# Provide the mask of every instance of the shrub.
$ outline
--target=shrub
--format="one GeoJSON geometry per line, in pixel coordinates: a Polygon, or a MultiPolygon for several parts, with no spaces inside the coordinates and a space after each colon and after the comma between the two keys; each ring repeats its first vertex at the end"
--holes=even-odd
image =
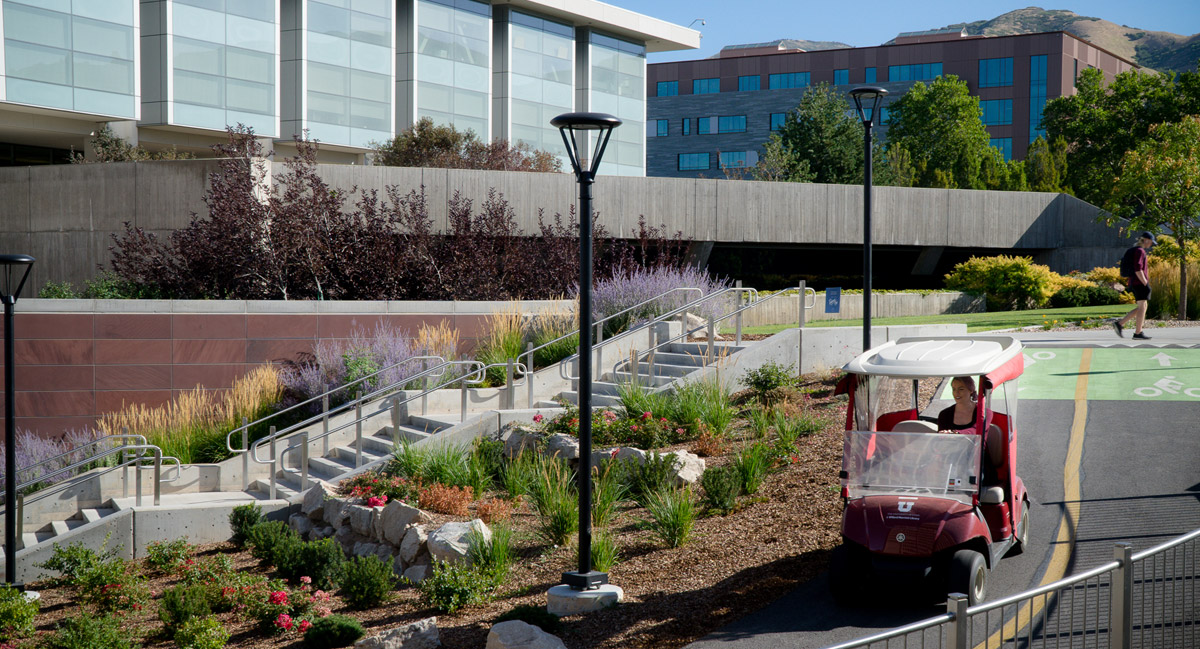
{"type": "Polygon", "coordinates": [[[557,546],[564,545],[578,528],[578,499],[575,494],[573,475],[565,461],[555,457],[537,456],[535,477],[531,490],[531,495],[534,506],[540,517],[537,525],[540,535],[549,543],[557,546]]]}
{"type": "MultiPolygon", "coordinates": [[[[698,287],[706,295],[723,289],[729,285],[728,280],[712,278],[706,271],[693,267],[679,268],[663,265],[648,267],[641,265],[631,265],[615,269],[610,277],[596,281],[593,293],[593,313],[597,320],[620,312],[657,296],[671,289],[682,287],[698,287]]],[[[605,323],[604,330],[605,336],[609,337],[638,323],[647,321],[697,299],[695,292],[676,291],[670,295],[649,303],[605,323]]],[[[704,317],[721,313],[728,304],[720,304],[721,300],[713,299],[701,305],[696,314],[704,317]]]]}
{"type": "Polygon", "coordinates": [[[700,435],[695,442],[693,450],[699,457],[711,457],[719,455],[724,452],[726,444],[726,438],[714,436],[705,425],[701,431],[700,435]]]}
{"type": "Polygon", "coordinates": [[[1111,305],[1120,303],[1120,293],[1108,286],[1089,285],[1091,286],[1070,286],[1059,289],[1050,299],[1050,306],[1054,308],[1062,308],[1111,305]]]}
{"type": "Polygon", "coordinates": [[[624,417],[628,419],[641,420],[646,412],[652,413],[650,418],[656,419],[667,416],[671,409],[671,395],[663,391],[654,391],[638,382],[630,381],[618,385],[618,392],[624,412],[624,417]]]}
{"type": "Polygon", "coordinates": [[[786,366],[773,361],[769,361],[757,367],[746,371],[741,382],[754,392],[756,397],[761,398],[770,391],[781,387],[794,387],[797,383],[795,364],[786,366]]]}
{"type": "Polygon", "coordinates": [[[174,635],[175,644],[182,649],[220,649],[226,646],[230,636],[228,632],[217,618],[210,615],[192,617],[185,622],[174,635]]]}
{"type": "Polygon", "coordinates": [[[481,501],[477,507],[477,514],[484,522],[489,524],[506,520],[511,517],[513,507],[509,501],[497,498],[481,501]]]}
{"type": "Polygon", "coordinates": [[[332,649],[351,645],[365,634],[361,624],[355,619],[345,615],[335,614],[315,620],[304,635],[303,646],[309,649],[332,649]]]}
{"type": "Polygon", "coordinates": [[[421,508],[435,512],[459,516],[465,516],[469,514],[469,505],[473,499],[473,489],[468,486],[463,487],[447,486],[440,483],[434,483],[430,487],[419,490],[419,503],[421,508]]]}
{"type": "Polygon", "coordinates": [[[776,454],[783,456],[789,455],[793,452],[800,437],[817,432],[821,429],[823,422],[818,418],[806,413],[796,417],[789,417],[783,408],[777,408],[772,415],[777,434],[776,444],[776,454]]]}
{"type": "Polygon", "coordinates": [[[118,557],[113,557],[97,564],[79,574],[76,581],[80,588],[79,600],[93,606],[102,613],[140,610],[150,599],[149,587],[145,578],[138,572],[134,563],[118,557]]]}
{"type": "Polygon", "coordinates": [[[1086,280],[1104,286],[1111,286],[1114,284],[1124,284],[1125,278],[1121,276],[1119,267],[1096,267],[1080,276],[1086,280]]]}
{"type": "Polygon", "coordinates": [[[656,492],[668,489],[672,486],[675,474],[677,459],[674,455],[652,452],[646,456],[645,460],[640,462],[635,459],[624,460],[624,474],[630,495],[640,504],[645,506],[647,497],[656,492]]]}
{"type": "Polygon", "coordinates": [[[516,499],[529,493],[535,479],[536,465],[533,452],[522,450],[516,457],[507,459],[503,464],[500,476],[500,481],[510,498],[516,499]]]}
{"type": "Polygon", "coordinates": [[[468,536],[469,542],[467,555],[472,566],[492,579],[494,586],[499,586],[507,577],[515,560],[515,554],[512,545],[513,533],[510,528],[503,526],[494,526],[491,531],[491,539],[485,539],[481,531],[475,528],[470,529],[468,536]]]}
{"type": "Polygon", "coordinates": [[[340,592],[349,607],[356,610],[363,610],[380,605],[388,599],[394,587],[394,575],[392,562],[374,555],[354,557],[346,562],[340,592]]]}
{"type": "Polygon", "coordinates": [[[190,619],[210,616],[213,612],[213,604],[219,593],[214,586],[203,584],[190,585],[182,584],[165,590],[159,602],[158,618],[163,622],[167,635],[173,637],[190,619]]]}
{"type": "Polygon", "coordinates": [[[198,559],[188,559],[184,561],[179,570],[184,584],[209,584],[226,585],[231,576],[237,574],[234,569],[232,561],[226,555],[217,555],[198,559]]]}
{"type": "Polygon", "coordinates": [[[763,480],[770,469],[772,461],[772,455],[770,449],[762,443],[756,443],[740,451],[735,457],[732,465],[738,476],[740,489],[744,493],[750,495],[756,494],[763,480]]]}
{"type": "Polygon", "coordinates": [[[246,544],[250,549],[251,555],[258,560],[271,565],[279,566],[282,559],[290,554],[295,546],[301,542],[298,535],[284,523],[280,521],[262,521],[250,528],[247,534],[246,544]]]}
{"type": "Polygon", "coordinates": [[[539,369],[553,365],[578,352],[578,321],[577,314],[541,314],[534,320],[530,334],[530,341],[536,349],[533,360],[534,367],[539,369]]]}
{"type": "Polygon", "coordinates": [[[475,351],[475,359],[487,365],[496,365],[487,369],[485,385],[490,386],[506,385],[506,362],[510,359],[516,360],[525,350],[524,344],[525,332],[525,319],[518,306],[511,310],[496,312],[489,316],[487,326],[488,334],[475,351]]]}
{"type": "Polygon", "coordinates": [[[229,520],[232,531],[231,542],[240,547],[245,547],[249,530],[262,520],[262,508],[254,502],[234,507],[229,516],[229,520]]]}
{"type": "Polygon", "coordinates": [[[41,646],[45,649],[133,649],[139,645],[131,640],[130,633],[123,629],[120,619],[108,614],[94,615],[85,614],[66,618],[56,626],[56,630],[44,639],[41,646]]]}
{"type": "Polygon", "coordinates": [[[73,285],[67,281],[61,282],[47,282],[39,291],[37,295],[38,299],[78,299],[79,296],[73,285]]]}
{"type": "MultiPolygon", "coordinates": [[[[1152,264],[1149,269],[1149,277],[1152,291],[1148,303],[1147,318],[1165,318],[1178,317],[1180,286],[1179,264],[1165,263],[1152,264]]],[[[1194,320],[1200,318],[1200,264],[1192,262],[1187,265],[1187,319],[1194,320]]]]}
{"type": "Polygon", "coordinates": [[[493,583],[489,576],[474,568],[463,563],[453,563],[435,562],[432,568],[432,573],[419,584],[421,599],[430,606],[446,613],[453,613],[461,608],[485,603],[490,599],[493,583]]]}
{"type": "Polygon", "coordinates": [[[297,542],[291,545],[289,550],[278,558],[277,568],[281,576],[293,582],[303,577],[309,577],[313,587],[320,590],[331,590],[343,581],[346,567],[345,555],[339,543],[333,537],[307,542],[297,542]]]}
{"type": "Polygon", "coordinates": [[[13,641],[26,636],[34,630],[33,622],[40,609],[40,601],[36,599],[31,600],[26,598],[22,592],[9,584],[0,584],[0,643],[13,641]]]}
{"type": "Polygon", "coordinates": [[[946,275],[945,281],[947,289],[986,294],[989,311],[1028,309],[1044,305],[1054,291],[1055,276],[1047,266],[1035,264],[1030,257],[997,256],[993,257],[974,257],[955,266],[951,273],[946,275]]]}
{"type": "Polygon", "coordinates": [[[40,568],[57,571],[61,574],[60,582],[73,582],[83,573],[91,570],[101,563],[116,557],[116,549],[106,549],[108,537],[99,552],[77,543],[64,546],[54,542],[51,558],[45,562],[35,565],[40,568]]]}
{"type": "Polygon", "coordinates": [[[172,572],[182,566],[185,561],[191,556],[195,548],[188,543],[186,537],[169,541],[157,541],[149,543],[146,550],[146,564],[157,570],[165,572],[172,572]]]}
{"type": "Polygon", "coordinates": [[[395,500],[406,503],[415,503],[417,494],[416,484],[413,480],[397,475],[385,476],[373,471],[367,471],[342,481],[338,486],[338,491],[341,495],[366,501],[371,498],[376,498],[385,503],[395,500]]]}
{"type": "Polygon", "coordinates": [[[750,424],[753,435],[756,439],[764,439],[767,435],[774,420],[774,411],[771,409],[757,407],[750,409],[747,419],[750,424]]]}
{"type": "Polygon", "coordinates": [[[646,507],[652,517],[650,528],[668,547],[674,548],[682,546],[689,540],[695,522],[695,513],[691,491],[687,488],[681,489],[665,489],[649,494],[646,498],[646,507]]]}
{"type": "Polygon", "coordinates": [[[608,572],[619,562],[619,549],[613,536],[602,530],[598,530],[592,535],[590,549],[591,562],[593,569],[602,572],[608,572]]]}
{"type": "Polygon", "coordinates": [[[694,383],[694,389],[699,392],[702,408],[700,417],[701,421],[712,435],[722,437],[736,416],[737,412],[731,401],[729,392],[716,380],[705,380],[694,383]]]}
{"type": "Polygon", "coordinates": [[[498,623],[513,620],[518,620],[537,627],[548,633],[555,634],[561,630],[562,624],[558,616],[548,612],[544,606],[540,606],[528,604],[522,604],[499,616],[493,622],[498,623]]]}
{"type": "Polygon", "coordinates": [[[701,476],[701,484],[704,489],[706,503],[710,509],[725,512],[731,511],[735,507],[737,498],[742,490],[742,480],[737,468],[729,466],[721,467],[708,467],[701,476]]]}

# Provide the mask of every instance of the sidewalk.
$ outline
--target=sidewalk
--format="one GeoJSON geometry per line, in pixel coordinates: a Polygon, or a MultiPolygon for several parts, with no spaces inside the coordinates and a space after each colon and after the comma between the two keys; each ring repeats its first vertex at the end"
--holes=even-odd
{"type": "Polygon", "coordinates": [[[1144,332],[1151,340],[1132,340],[1133,327],[1126,327],[1124,338],[1118,336],[1110,326],[1089,330],[1056,331],[1017,331],[1007,330],[1002,333],[1016,337],[1026,346],[1033,347],[1144,347],[1181,348],[1200,348],[1200,326],[1187,326],[1183,327],[1145,327],[1144,332]]]}

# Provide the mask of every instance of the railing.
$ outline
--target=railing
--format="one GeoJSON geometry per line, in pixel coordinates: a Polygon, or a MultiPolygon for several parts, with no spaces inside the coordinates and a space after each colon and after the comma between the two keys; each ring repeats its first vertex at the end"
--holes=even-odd
{"type": "Polygon", "coordinates": [[[1200,528],[1180,537],[1135,554],[1128,543],[1115,543],[1114,560],[1079,574],[1008,597],[968,608],[965,595],[951,594],[946,613],[920,622],[826,648],[843,649],[932,646],[965,649],[970,647],[1027,649],[1071,647],[1121,649],[1191,648],[1200,646],[1197,583],[1200,578],[1200,528]]]}

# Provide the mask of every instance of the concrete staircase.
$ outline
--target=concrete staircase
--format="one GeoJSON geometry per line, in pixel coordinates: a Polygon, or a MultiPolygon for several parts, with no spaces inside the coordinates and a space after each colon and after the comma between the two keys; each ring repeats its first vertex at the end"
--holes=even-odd
{"type": "MultiPolygon", "coordinates": [[[[678,381],[685,380],[709,366],[707,342],[678,342],[667,345],[654,353],[653,369],[645,356],[641,356],[636,369],[638,382],[654,391],[664,390],[678,381]]],[[[592,405],[598,407],[619,406],[621,402],[620,395],[621,385],[627,385],[634,380],[633,365],[629,359],[616,366],[615,370],[604,371],[599,380],[592,381],[592,405]]],[[[730,342],[715,342],[712,362],[717,362],[745,349],[730,342]]],[[[562,391],[558,396],[572,404],[578,404],[578,390],[562,391]]],[[[539,405],[552,406],[554,402],[540,402],[539,405]]]]}

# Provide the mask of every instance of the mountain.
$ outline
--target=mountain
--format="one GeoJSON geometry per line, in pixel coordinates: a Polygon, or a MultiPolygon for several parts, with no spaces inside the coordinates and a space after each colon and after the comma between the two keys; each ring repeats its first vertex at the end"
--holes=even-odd
{"type": "Polygon", "coordinates": [[[1112,53],[1146,67],[1161,71],[1195,71],[1200,57],[1200,34],[1185,36],[1163,31],[1149,31],[1114,23],[1095,17],[1082,16],[1066,10],[1045,10],[1036,6],[1009,12],[990,20],[948,25],[944,28],[965,28],[970,35],[996,36],[1061,30],[1074,34],[1112,53]]]}

